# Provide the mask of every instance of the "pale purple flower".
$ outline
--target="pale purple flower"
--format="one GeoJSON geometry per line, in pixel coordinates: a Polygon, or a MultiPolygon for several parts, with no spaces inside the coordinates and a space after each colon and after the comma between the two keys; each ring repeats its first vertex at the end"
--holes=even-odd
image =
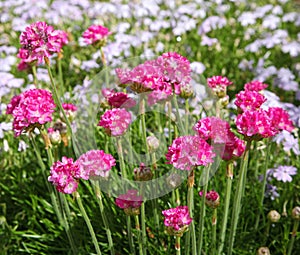
{"type": "Polygon", "coordinates": [[[238,17],[238,21],[242,24],[241,25],[245,27],[249,25],[252,25],[256,23],[256,14],[252,12],[244,12],[238,17]]]}
{"type": "Polygon", "coordinates": [[[218,39],[216,38],[211,38],[205,35],[202,35],[201,40],[201,45],[204,46],[211,46],[217,43],[218,43],[218,39]]]}
{"type": "Polygon", "coordinates": [[[274,199],[280,196],[278,192],[276,191],[278,190],[276,186],[270,184],[266,184],[266,188],[265,195],[266,197],[270,197],[271,200],[276,200],[274,199]]]}
{"type": "Polygon", "coordinates": [[[299,144],[299,140],[296,138],[289,132],[285,130],[284,130],[281,132],[272,139],[278,144],[282,143],[284,151],[288,152],[293,151],[295,155],[300,155],[299,144]]]}
{"type": "Polygon", "coordinates": [[[19,152],[26,151],[27,148],[29,148],[29,145],[28,145],[22,140],[19,141],[18,150],[19,152]]]}
{"type": "Polygon", "coordinates": [[[289,53],[291,57],[296,57],[300,55],[300,43],[296,41],[292,41],[283,45],[282,46],[281,48],[282,52],[287,53],[289,53]]]}
{"type": "Polygon", "coordinates": [[[299,87],[298,83],[293,79],[295,79],[295,75],[287,68],[283,68],[282,66],[277,72],[277,77],[274,81],[274,84],[280,88],[287,91],[297,91],[299,87]]]}
{"type": "Polygon", "coordinates": [[[268,28],[273,30],[277,28],[278,28],[278,27],[280,23],[280,19],[279,17],[272,14],[269,15],[265,17],[264,17],[262,25],[264,28],[268,28]]]}
{"type": "Polygon", "coordinates": [[[206,68],[204,64],[200,62],[194,61],[196,62],[192,62],[190,65],[192,71],[197,74],[202,74],[205,70],[206,68]]]}
{"type": "Polygon", "coordinates": [[[285,14],[284,14],[282,18],[282,21],[285,22],[294,22],[297,18],[298,15],[299,17],[299,13],[295,12],[290,12],[285,14]]]}
{"type": "Polygon", "coordinates": [[[214,16],[210,16],[204,20],[201,25],[198,31],[199,34],[202,35],[207,33],[211,31],[216,29],[220,29],[224,27],[226,24],[227,23],[225,18],[224,17],[214,16]]]}
{"type": "Polygon", "coordinates": [[[282,166],[282,165],[275,168],[273,170],[273,176],[276,180],[284,182],[291,182],[292,180],[292,176],[297,174],[297,168],[293,166],[282,166]]]}

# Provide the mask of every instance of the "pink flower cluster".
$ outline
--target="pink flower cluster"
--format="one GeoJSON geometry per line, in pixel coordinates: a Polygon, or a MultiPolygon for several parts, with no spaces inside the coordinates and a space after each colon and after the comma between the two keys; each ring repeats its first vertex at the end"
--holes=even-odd
{"type": "Polygon", "coordinates": [[[195,166],[203,165],[205,166],[208,164],[213,162],[213,158],[215,155],[212,150],[212,147],[204,140],[198,136],[182,136],[175,139],[172,144],[168,149],[168,153],[166,155],[166,159],[168,160],[167,164],[173,164],[174,167],[183,170],[191,170],[195,166]]]}
{"type": "Polygon", "coordinates": [[[255,80],[245,84],[244,87],[245,91],[255,91],[259,92],[259,91],[263,90],[268,87],[268,85],[257,80],[255,80]]]}
{"type": "MultiPolygon", "coordinates": [[[[220,202],[220,200],[219,202],[220,198],[219,194],[216,191],[212,190],[210,191],[208,191],[205,196],[205,201],[206,205],[212,208],[216,208],[218,207],[220,202]]],[[[200,198],[201,197],[203,196],[203,192],[201,190],[199,193],[200,198]]]]}
{"type": "Polygon", "coordinates": [[[162,211],[162,215],[163,214],[165,218],[164,221],[164,225],[171,228],[176,231],[180,231],[183,228],[187,226],[192,222],[192,218],[190,217],[189,210],[187,206],[179,206],[175,208],[171,208],[167,210],[162,211]]]}
{"type": "Polygon", "coordinates": [[[33,89],[26,91],[19,95],[13,97],[10,103],[8,104],[6,114],[12,114],[14,118],[13,123],[13,129],[15,133],[15,137],[21,135],[22,131],[36,124],[41,125],[52,121],[52,114],[56,106],[55,105],[53,100],[52,95],[49,91],[41,89],[33,89]]]}
{"type": "Polygon", "coordinates": [[[133,90],[139,93],[149,91],[151,91],[150,96],[149,103],[153,104],[159,101],[166,99],[174,93],[179,95],[181,92],[181,87],[187,85],[191,80],[191,70],[189,61],[184,57],[175,52],[168,52],[160,56],[156,59],[147,61],[137,66],[131,70],[127,69],[115,69],[120,82],[120,86],[130,85],[133,90]]]}
{"type": "Polygon", "coordinates": [[[100,150],[91,150],[86,153],[82,155],[78,158],[77,162],[79,166],[79,170],[81,178],[88,180],[89,178],[93,178],[99,176],[105,178],[107,178],[112,167],[116,165],[116,162],[112,155],[104,153],[104,151],[100,150]]]}
{"type": "Polygon", "coordinates": [[[53,184],[59,192],[65,193],[66,194],[70,194],[77,190],[78,184],[78,179],[81,178],[85,179],[85,174],[81,174],[79,166],[77,162],[73,162],[73,158],[62,157],[62,161],[58,161],[53,164],[51,168],[50,175],[48,178],[48,181],[53,183],[53,184]]]}
{"type": "Polygon", "coordinates": [[[77,112],[75,111],[77,111],[77,107],[73,104],[69,103],[62,103],[62,106],[65,111],[77,112]]]}
{"type": "Polygon", "coordinates": [[[107,133],[113,136],[119,136],[123,135],[128,128],[129,125],[131,121],[131,114],[124,109],[122,108],[113,108],[115,109],[108,110],[102,115],[98,125],[103,127],[106,129],[107,133]]]}
{"type": "Polygon", "coordinates": [[[239,109],[241,112],[249,110],[251,111],[256,110],[258,110],[264,102],[268,101],[267,100],[262,94],[256,91],[242,91],[237,94],[236,95],[236,99],[235,104],[239,109]]]}
{"type": "Polygon", "coordinates": [[[86,44],[93,44],[106,39],[108,35],[112,34],[111,33],[108,28],[104,27],[100,25],[92,25],[83,33],[83,37],[86,44]]]}
{"type": "Polygon", "coordinates": [[[38,61],[38,64],[43,63],[45,57],[49,58],[53,53],[60,53],[61,49],[68,41],[68,37],[65,32],[60,30],[56,30],[51,26],[44,22],[38,21],[26,27],[24,32],[21,33],[20,38],[20,42],[23,47],[19,50],[18,57],[22,59],[21,63],[30,63],[34,61],[38,61]]]}
{"type": "Polygon", "coordinates": [[[232,83],[227,77],[219,76],[212,76],[214,77],[207,78],[207,83],[210,88],[213,89],[221,88],[224,89],[228,86],[232,84],[232,83]]]}
{"type": "Polygon", "coordinates": [[[128,94],[127,94],[123,92],[115,92],[114,90],[108,89],[104,89],[103,88],[102,93],[106,99],[109,105],[114,108],[130,108],[135,106],[136,104],[135,100],[129,97],[128,94]]]}
{"type": "Polygon", "coordinates": [[[137,195],[138,191],[136,190],[128,190],[126,194],[122,194],[117,197],[115,202],[118,207],[122,209],[135,208],[136,208],[140,207],[143,201],[143,200],[142,196],[139,196],[137,195]]]}
{"type": "Polygon", "coordinates": [[[229,123],[219,118],[215,117],[207,117],[200,120],[194,125],[193,129],[197,132],[199,137],[205,140],[213,146],[213,151],[217,153],[221,156],[223,160],[229,160],[234,159],[241,156],[245,149],[245,143],[237,137],[235,135],[230,129],[229,123]]]}

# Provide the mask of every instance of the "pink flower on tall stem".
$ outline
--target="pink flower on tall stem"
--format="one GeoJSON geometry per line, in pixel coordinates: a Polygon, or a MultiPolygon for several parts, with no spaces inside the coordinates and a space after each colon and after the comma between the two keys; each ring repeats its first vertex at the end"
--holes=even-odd
{"type": "Polygon", "coordinates": [[[168,148],[168,152],[166,155],[166,159],[168,160],[167,164],[173,164],[174,167],[183,170],[190,170],[194,168],[192,167],[203,165],[205,166],[213,162],[213,158],[215,155],[212,150],[212,148],[206,141],[202,139],[198,136],[184,136],[174,139],[172,145],[168,148]]]}
{"type": "Polygon", "coordinates": [[[91,25],[85,32],[84,30],[83,37],[86,44],[104,43],[106,40],[106,39],[111,33],[108,28],[105,27],[100,25],[91,25]]]}
{"type": "Polygon", "coordinates": [[[22,131],[27,131],[28,128],[35,126],[39,126],[52,121],[52,115],[56,106],[55,107],[54,101],[50,92],[46,90],[40,89],[33,89],[26,91],[17,96],[13,97],[10,103],[7,107],[7,114],[12,114],[14,118],[13,123],[13,129],[15,133],[15,137],[21,135],[22,131]]]}
{"type": "MultiPolygon", "coordinates": [[[[215,191],[213,190],[206,192],[205,201],[206,205],[212,208],[217,208],[219,206],[220,202],[220,198],[219,194],[215,191]]],[[[203,193],[201,190],[199,193],[200,198],[201,196],[202,198],[203,193]]]]}
{"type": "Polygon", "coordinates": [[[122,108],[113,108],[115,109],[108,110],[102,115],[98,125],[104,127],[109,135],[116,136],[120,136],[124,134],[128,128],[131,121],[131,114],[124,109],[122,108]]]}
{"type": "Polygon", "coordinates": [[[113,90],[108,89],[104,89],[103,88],[102,93],[106,99],[109,105],[114,108],[130,108],[135,106],[136,104],[135,100],[129,97],[128,94],[127,94],[123,92],[116,92],[113,90]]]}
{"type": "Polygon", "coordinates": [[[289,116],[288,112],[279,107],[270,107],[268,110],[268,114],[270,118],[272,126],[279,132],[283,130],[285,130],[289,132],[293,131],[295,128],[289,116]]]}
{"type": "Polygon", "coordinates": [[[244,87],[245,91],[255,91],[259,92],[259,91],[263,90],[268,87],[268,85],[257,80],[255,80],[245,84],[244,87]]]}
{"type": "Polygon", "coordinates": [[[128,215],[138,215],[139,213],[139,208],[142,204],[143,200],[142,196],[138,196],[138,191],[136,190],[128,190],[126,194],[122,194],[117,197],[115,202],[118,207],[122,209],[124,209],[125,214],[128,215]]]}
{"type": "Polygon", "coordinates": [[[76,191],[78,186],[78,179],[80,178],[84,178],[80,172],[78,163],[74,162],[72,158],[62,157],[62,161],[58,161],[54,163],[51,167],[50,176],[48,177],[48,181],[52,183],[56,188],[58,191],[66,194],[70,194],[76,191]]]}
{"type": "Polygon", "coordinates": [[[250,110],[250,111],[254,110],[258,110],[264,102],[268,101],[267,100],[263,95],[256,91],[242,91],[237,94],[236,95],[236,99],[235,104],[241,111],[245,111],[250,110]]]}

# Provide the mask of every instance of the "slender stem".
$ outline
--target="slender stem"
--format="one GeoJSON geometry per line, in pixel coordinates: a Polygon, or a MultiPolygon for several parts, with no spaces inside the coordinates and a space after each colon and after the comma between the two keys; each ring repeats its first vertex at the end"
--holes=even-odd
{"type": "Polygon", "coordinates": [[[184,132],[184,128],[181,117],[180,117],[178,104],[176,95],[174,95],[172,100],[176,110],[176,120],[179,122],[180,132],[178,133],[183,134],[184,132]]]}
{"type": "MultiPolygon", "coordinates": [[[[139,113],[141,116],[141,122],[142,132],[143,142],[145,147],[145,151],[146,159],[148,161],[148,153],[149,151],[147,143],[147,137],[146,128],[145,111],[145,99],[142,95],[142,97],[140,101],[139,109],[139,113]]],[[[148,162],[144,162],[147,164],[148,162]]]]}
{"type": "Polygon", "coordinates": [[[97,253],[97,255],[101,255],[101,251],[97,240],[96,236],[89,218],[83,206],[79,193],[76,191],[75,190],[74,194],[78,204],[79,208],[84,219],[87,225],[89,231],[92,238],[93,243],[96,251],[97,253]]]}
{"type": "Polygon", "coordinates": [[[204,172],[205,176],[203,191],[201,199],[201,208],[199,226],[199,237],[198,244],[199,242],[198,250],[198,254],[200,254],[202,253],[203,239],[204,225],[206,209],[205,200],[208,187],[208,181],[211,164],[206,168],[204,169],[205,173],[204,172]]]}
{"type": "Polygon", "coordinates": [[[131,254],[135,255],[136,254],[134,246],[134,244],[132,236],[131,221],[131,219],[129,215],[126,216],[127,224],[128,240],[129,241],[130,253],[131,254]]]}
{"type": "Polygon", "coordinates": [[[140,225],[139,223],[139,219],[138,215],[135,215],[136,228],[138,232],[138,238],[139,250],[139,254],[142,255],[144,254],[144,247],[142,238],[141,233],[140,225]]]}
{"type": "MultiPolygon", "coordinates": [[[[188,192],[187,203],[189,210],[190,217],[193,218],[194,202],[194,170],[192,169],[188,178],[188,192]]],[[[194,221],[192,221],[190,227],[190,234],[192,241],[192,254],[195,255],[196,253],[197,248],[196,247],[196,241],[195,228],[194,221]]],[[[188,242],[189,244],[189,239],[188,242]]]]}
{"type": "Polygon", "coordinates": [[[115,254],[114,248],[113,241],[111,234],[111,230],[110,230],[108,221],[106,215],[104,211],[104,206],[103,204],[101,191],[99,187],[99,182],[97,182],[95,186],[95,191],[96,195],[100,210],[100,212],[104,225],[106,232],[107,238],[108,240],[110,253],[113,255],[115,254]]]}
{"type": "Polygon", "coordinates": [[[292,255],[292,252],[294,244],[295,238],[297,234],[297,232],[299,225],[299,220],[296,220],[294,223],[292,235],[289,246],[287,255],[292,255]]]}
{"type": "Polygon", "coordinates": [[[127,174],[124,161],[123,151],[121,139],[120,137],[116,137],[117,143],[117,151],[119,159],[119,161],[121,172],[123,178],[127,178],[127,174]]]}
{"type": "Polygon", "coordinates": [[[242,195],[244,190],[245,183],[247,172],[248,160],[249,156],[249,152],[251,144],[251,141],[247,141],[247,143],[243,158],[241,164],[241,168],[239,173],[239,177],[235,194],[233,208],[231,220],[230,235],[229,240],[228,253],[226,254],[230,255],[232,254],[235,236],[237,228],[241,206],[242,195]]]}
{"type": "Polygon", "coordinates": [[[169,143],[171,146],[172,140],[172,121],[171,117],[172,113],[172,107],[171,102],[167,101],[166,104],[167,104],[168,114],[167,114],[169,119],[168,120],[168,125],[169,143]]]}
{"type": "Polygon", "coordinates": [[[63,72],[62,69],[62,62],[60,57],[57,58],[58,68],[59,83],[59,87],[60,95],[62,95],[64,90],[63,72]]]}
{"type": "Polygon", "coordinates": [[[188,133],[189,123],[189,101],[187,98],[185,101],[185,132],[188,133]]]}
{"type": "Polygon", "coordinates": [[[36,85],[37,87],[38,83],[37,74],[37,70],[35,65],[32,66],[33,81],[34,85],[36,85]]]}
{"type": "Polygon", "coordinates": [[[213,209],[212,224],[212,244],[211,242],[212,248],[212,253],[210,254],[215,255],[216,253],[216,237],[217,221],[217,208],[215,208],[213,209]]]}
{"type": "Polygon", "coordinates": [[[271,140],[269,139],[267,143],[267,150],[264,163],[264,174],[263,172],[264,177],[262,185],[262,187],[259,200],[259,211],[257,214],[256,222],[255,226],[255,230],[257,230],[259,224],[260,216],[263,212],[263,204],[264,200],[265,192],[267,181],[267,173],[269,158],[270,151],[271,145],[271,140]]]}
{"type": "Polygon", "coordinates": [[[221,255],[223,250],[226,234],[227,225],[228,219],[229,206],[230,204],[231,192],[233,173],[233,162],[229,162],[227,166],[227,170],[226,177],[227,177],[226,184],[226,194],[224,207],[223,222],[222,220],[221,234],[220,243],[218,249],[218,254],[221,255]]]}
{"type": "Polygon", "coordinates": [[[180,239],[182,239],[178,236],[176,236],[175,246],[176,254],[176,255],[180,255],[181,254],[180,239]]]}

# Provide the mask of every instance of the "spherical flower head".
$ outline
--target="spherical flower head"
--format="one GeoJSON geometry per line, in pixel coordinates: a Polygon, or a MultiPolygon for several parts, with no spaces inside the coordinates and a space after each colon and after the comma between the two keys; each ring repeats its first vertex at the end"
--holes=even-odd
{"type": "Polygon", "coordinates": [[[112,155],[108,154],[101,150],[91,150],[80,156],[77,160],[78,166],[79,164],[79,169],[81,178],[87,180],[91,178],[94,179],[97,177],[108,178],[111,168],[116,165],[116,162],[112,155]]]}
{"type": "Polygon", "coordinates": [[[52,121],[52,114],[56,106],[55,105],[53,100],[52,95],[49,91],[41,89],[32,89],[27,91],[26,91],[19,95],[12,98],[11,102],[8,104],[7,111],[8,114],[12,114],[14,119],[13,122],[13,129],[15,133],[15,137],[21,135],[22,131],[30,128],[35,126],[39,126],[52,121]]]}
{"type": "Polygon", "coordinates": [[[162,211],[162,213],[165,218],[164,220],[164,224],[167,228],[167,230],[170,235],[181,236],[182,236],[184,232],[185,232],[192,221],[192,218],[190,217],[189,210],[187,206],[179,206],[177,207],[162,211]]]}
{"type": "MultiPolygon", "coordinates": [[[[72,122],[74,119],[76,115],[77,108],[74,104],[68,103],[62,103],[62,106],[65,111],[67,118],[72,122]]],[[[63,114],[61,114],[61,118],[63,118],[63,114]]]]}
{"type": "Polygon", "coordinates": [[[227,85],[228,86],[232,84],[232,83],[227,77],[219,76],[213,76],[209,78],[207,78],[207,84],[218,97],[221,98],[225,96],[226,96],[227,85]]]}
{"type": "Polygon", "coordinates": [[[268,247],[260,247],[257,251],[257,255],[270,255],[270,251],[268,247]]]}
{"type": "Polygon", "coordinates": [[[229,123],[217,117],[205,117],[197,122],[194,126],[193,129],[197,132],[199,137],[205,140],[209,140],[209,143],[218,144],[225,144],[228,138],[227,138],[230,127],[229,123]]]}
{"type": "Polygon", "coordinates": [[[58,191],[66,194],[70,194],[76,191],[76,190],[78,186],[78,179],[81,178],[81,177],[79,169],[79,165],[75,162],[74,163],[72,158],[62,157],[62,161],[58,161],[54,163],[51,167],[50,176],[48,177],[48,181],[52,183],[56,188],[58,191]]]}
{"type": "Polygon", "coordinates": [[[135,106],[136,104],[135,100],[129,97],[128,94],[127,94],[123,92],[112,92],[107,97],[108,104],[112,107],[117,108],[130,108],[135,106]]]}
{"type": "Polygon", "coordinates": [[[278,132],[285,130],[289,132],[292,132],[295,128],[289,116],[288,112],[279,107],[271,107],[268,109],[268,113],[271,120],[271,124],[273,127],[278,132]]]}
{"type": "Polygon", "coordinates": [[[213,158],[215,155],[212,150],[212,147],[204,140],[197,136],[184,136],[174,139],[172,145],[168,148],[168,152],[166,155],[166,159],[168,160],[167,164],[173,164],[174,167],[183,170],[188,170],[188,171],[192,169],[196,166],[203,165],[205,166],[213,162],[213,158]]]}
{"type": "Polygon", "coordinates": [[[256,111],[246,111],[241,114],[238,115],[236,119],[236,125],[239,133],[243,134],[245,137],[245,139],[261,140],[260,139],[274,136],[277,132],[272,125],[268,112],[262,109],[260,109],[256,111]]]}
{"type": "Polygon", "coordinates": [[[128,128],[129,125],[131,121],[131,114],[124,109],[122,108],[115,108],[111,110],[108,110],[102,115],[98,125],[103,127],[106,129],[107,133],[113,136],[120,136],[124,134],[128,128]]]}
{"type": "MultiPolygon", "coordinates": [[[[217,208],[219,206],[220,202],[220,198],[219,194],[215,191],[213,190],[206,192],[205,201],[206,205],[212,208],[217,208]]],[[[202,198],[203,193],[201,190],[199,193],[200,198],[201,196],[202,198]]]]}
{"type": "Polygon", "coordinates": [[[65,31],[61,30],[56,30],[56,32],[58,36],[58,37],[60,40],[60,46],[61,48],[65,45],[69,43],[68,35],[65,31]]]}
{"type": "Polygon", "coordinates": [[[162,103],[169,99],[173,94],[173,90],[172,85],[168,82],[164,81],[164,79],[162,78],[155,78],[153,83],[152,84],[152,92],[148,94],[148,102],[149,106],[151,106],[159,102],[162,103]]]}
{"type": "Polygon", "coordinates": [[[48,131],[48,135],[50,140],[53,145],[57,145],[60,144],[61,140],[61,136],[59,130],[54,130],[54,128],[48,128],[47,133],[48,131]]]}
{"type": "Polygon", "coordinates": [[[256,91],[242,91],[237,94],[236,93],[236,98],[235,105],[239,108],[240,112],[246,111],[249,110],[251,111],[258,110],[261,106],[267,100],[263,95],[256,91]]]}
{"type": "Polygon", "coordinates": [[[268,86],[268,84],[263,83],[257,80],[255,80],[245,84],[244,86],[244,90],[247,91],[254,91],[258,92],[267,88],[268,86]]]}
{"type": "Polygon", "coordinates": [[[100,25],[91,25],[85,32],[84,30],[83,37],[86,44],[94,44],[100,47],[105,45],[107,37],[111,34],[111,33],[108,28],[105,27],[100,25]]]}
{"type": "Polygon", "coordinates": [[[230,131],[228,134],[228,141],[226,142],[224,150],[221,155],[221,158],[226,161],[233,160],[234,160],[242,156],[245,150],[246,146],[244,141],[238,138],[235,134],[230,131]]]}
{"type": "Polygon", "coordinates": [[[274,223],[279,221],[281,217],[279,213],[275,210],[271,210],[268,214],[267,217],[270,221],[274,223]]]}
{"type": "Polygon", "coordinates": [[[136,190],[128,190],[126,194],[122,194],[117,197],[115,202],[118,207],[125,210],[123,211],[128,215],[135,215],[139,214],[139,208],[141,205],[143,201],[143,200],[142,196],[138,196],[138,191],[136,190]]]}
{"type": "Polygon", "coordinates": [[[61,51],[62,43],[63,40],[61,36],[61,32],[54,30],[52,26],[50,26],[44,22],[38,21],[26,27],[24,32],[21,33],[20,38],[20,43],[22,46],[22,52],[19,52],[18,56],[27,62],[32,62],[37,60],[38,64],[43,63],[45,57],[48,58],[54,53],[57,53],[61,51]]]}
{"type": "Polygon", "coordinates": [[[292,218],[295,220],[299,221],[300,219],[300,207],[299,206],[295,206],[297,207],[293,208],[292,213],[292,218]]]}
{"type": "Polygon", "coordinates": [[[150,167],[146,166],[145,165],[144,163],[140,163],[140,165],[139,167],[134,169],[134,176],[135,180],[140,181],[148,181],[152,179],[153,178],[153,174],[150,167]]]}

